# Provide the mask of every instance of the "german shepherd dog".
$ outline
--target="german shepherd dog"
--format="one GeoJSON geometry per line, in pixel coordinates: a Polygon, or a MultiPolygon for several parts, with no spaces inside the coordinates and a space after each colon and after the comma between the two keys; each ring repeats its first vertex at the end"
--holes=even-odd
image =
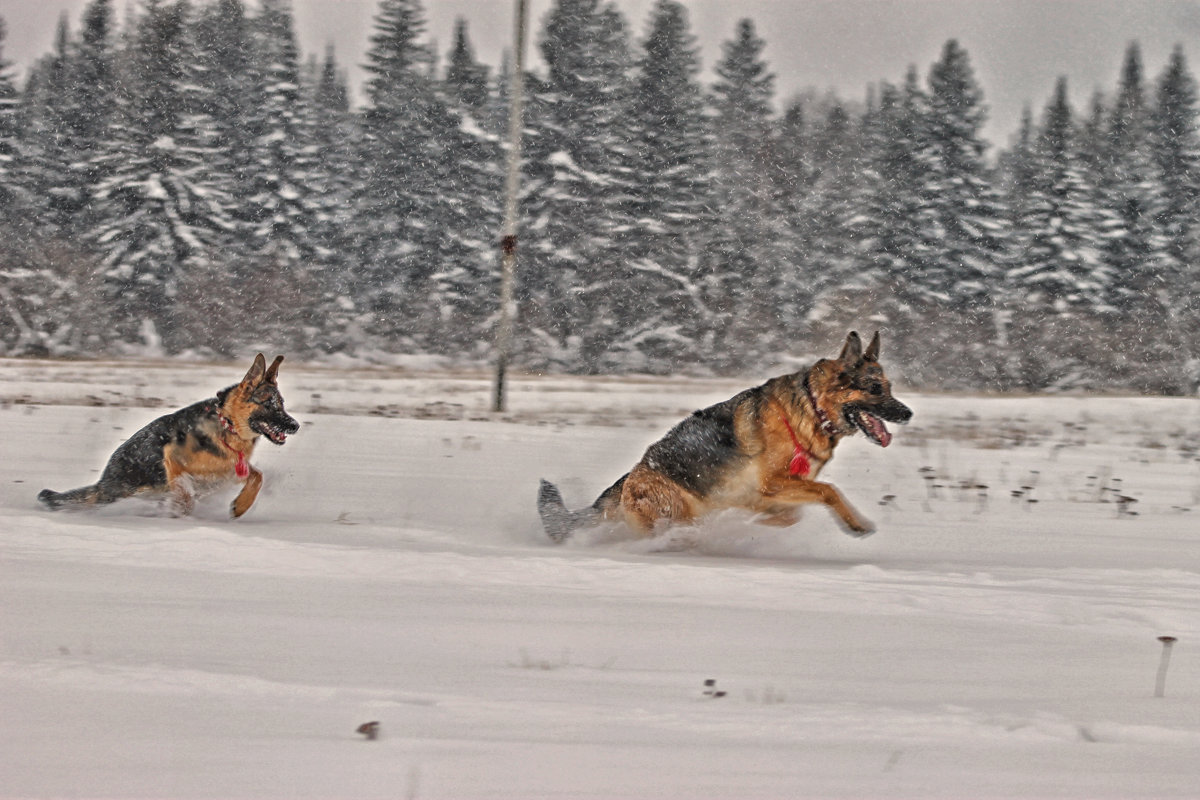
{"type": "Polygon", "coordinates": [[[632,470],[603,492],[590,508],[568,511],[556,486],[542,479],[538,496],[538,511],[550,539],[559,543],[579,527],[604,520],[622,521],[645,536],[663,524],[690,523],[719,510],[736,507],[756,513],[760,523],[784,527],[798,522],[800,504],[818,502],[828,506],[851,535],[862,536],[873,532],[872,524],[855,512],[832,484],[815,480],[842,438],[859,431],[883,448],[893,439],[884,422],[906,423],[913,411],[891,396],[890,385],[878,360],[880,344],[877,332],[864,352],[858,333],[850,332],[837,359],[821,359],[809,369],[771,379],[763,385],[747,389],[728,400],[693,413],[651,446],[632,470]]]}
{"type": "Polygon", "coordinates": [[[46,488],[38,494],[38,500],[49,509],[106,504],[138,494],[167,492],[171,510],[176,515],[187,515],[194,509],[196,491],[239,480],[245,484],[230,506],[233,518],[240,517],[252,506],[262,486],[263,474],[248,463],[260,434],[278,446],[299,429],[299,423],[285,412],[276,374],[284,356],[278,356],[268,368],[261,352],[241,382],[218,392],[216,396],[161,417],[140,429],[115,450],[97,483],[61,493],[46,488]]]}

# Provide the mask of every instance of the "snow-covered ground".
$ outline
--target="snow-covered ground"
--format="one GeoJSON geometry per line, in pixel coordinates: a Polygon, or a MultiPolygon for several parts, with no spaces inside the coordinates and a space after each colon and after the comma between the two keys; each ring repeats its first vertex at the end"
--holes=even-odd
{"type": "Polygon", "coordinates": [[[1096,398],[1000,399],[899,395],[917,414],[886,451],[852,439],[824,474],[879,526],[874,537],[852,540],[818,507],[792,529],[760,528],[735,515],[645,541],[609,528],[556,547],[543,540],[533,507],[538,477],[556,479],[571,505],[586,505],[683,413],[729,396],[745,384],[733,381],[531,378],[514,381],[507,415],[488,414],[489,377],[283,366],[279,383],[303,429],[280,449],[261,443],[255,461],[267,476],[258,504],[239,522],[224,518],[231,491],[212,498],[189,519],[164,518],[148,501],[130,501],[93,513],[47,513],[35,507],[36,492],[91,483],[116,444],[154,416],[204,397],[239,378],[247,365],[0,362],[0,797],[682,798],[1196,797],[1200,786],[1200,407],[1196,400],[1096,398]],[[1177,636],[1162,699],[1153,696],[1163,633],[1177,636]],[[382,736],[369,742],[354,729],[378,719],[382,736]]]}

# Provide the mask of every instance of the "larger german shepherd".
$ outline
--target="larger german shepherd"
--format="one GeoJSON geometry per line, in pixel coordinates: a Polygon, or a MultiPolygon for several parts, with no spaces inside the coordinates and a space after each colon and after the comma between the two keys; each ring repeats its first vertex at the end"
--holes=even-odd
{"type": "Polygon", "coordinates": [[[233,518],[241,517],[253,504],[263,483],[263,474],[248,463],[260,434],[278,446],[299,429],[299,423],[286,413],[277,384],[277,371],[284,357],[279,355],[268,368],[261,352],[241,382],[218,392],[216,396],[161,417],[140,429],[115,450],[97,483],[61,493],[46,489],[38,494],[38,500],[49,509],[112,503],[119,499],[143,493],[168,492],[172,512],[184,516],[193,510],[197,490],[236,481],[245,484],[230,506],[233,518]]]}
{"type": "Polygon", "coordinates": [[[717,510],[737,508],[755,512],[762,523],[786,527],[798,521],[798,504],[820,502],[829,507],[852,536],[872,533],[873,525],[855,512],[833,485],[815,480],[842,438],[860,430],[872,441],[885,448],[892,440],[884,421],[905,423],[912,417],[911,409],[892,397],[889,383],[878,360],[880,344],[877,332],[864,352],[859,335],[851,331],[838,358],[818,360],[810,369],[779,377],[742,392],[728,400],[693,413],[649,447],[639,464],[600,495],[591,507],[578,511],[568,511],[556,486],[542,479],[537,508],[549,538],[559,543],[578,527],[603,520],[623,521],[639,533],[648,534],[664,523],[689,523],[717,510]]]}

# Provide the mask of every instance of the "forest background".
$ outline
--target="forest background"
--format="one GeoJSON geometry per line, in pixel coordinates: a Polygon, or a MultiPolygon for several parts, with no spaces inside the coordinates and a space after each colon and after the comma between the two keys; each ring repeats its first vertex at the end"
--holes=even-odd
{"type": "MultiPolygon", "coordinates": [[[[816,90],[780,100],[754,20],[739,20],[705,84],[685,5],[659,0],[640,34],[611,2],[557,0],[534,32],[541,66],[528,74],[514,364],[531,372],[731,374],[808,357],[853,327],[882,329],[888,361],[911,387],[950,390],[1119,390],[1183,395],[1200,388],[1200,206],[1200,153],[1195,84],[1181,47],[1150,77],[1133,42],[1112,87],[1075,110],[1065,76],[999,152],[981,137],[987,106],[966,50],[952,39],[925,71],[914,66],[851,100],[816,90]]],[[[430,45],[420,0],[380,0],[363,66],[369,76],[356,106],[336,54],[302,55],[287,0],[147,1],[117,22],[111,0],[91,0],[75,29],[64,19],[53,48],[20,84],[0,54],[0,354],[41,356],[168,355],[227,358],[261,346],[300,358],[390,361],[418,356],[457,367],[490,361],[498,309],[499,235],[510,67],[478,62],[463,19],[446,54],[430,45]]]]}

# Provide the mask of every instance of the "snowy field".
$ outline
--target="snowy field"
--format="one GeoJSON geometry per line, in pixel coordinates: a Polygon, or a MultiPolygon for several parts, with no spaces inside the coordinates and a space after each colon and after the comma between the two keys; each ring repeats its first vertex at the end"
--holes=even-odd
{"type": "Polygon", "coordinates": [[[246,364],[0,362],[0,797],[231,798],[784,798],[1197,797],[1200,779],[1200,406],[1196,400],[1099,398],[1003,399],[921,396],[895,390],[917,415],[886,450],[850,439],[825,473],[879,529],[873,537],[852,540],[818,507],[792,529],[761,528],[736,515],[643,541],[609,528],[556,547],[543,540],[533,506],[539,476],[558,481],[570,505],[584,505],[637,460],[645,446],[691,409],[727,398],[749,381],[529,378],[515,381],[508,415],[488,414],[489,378],[283,365],[279,384],[302,429],[282,448],[260,443],[255,462],[267,475],[258,504],[239,522],[224,518],[232,491],[212,497],[188,520],[163,517],[151,502],[130,500],[94,513],[48,513],[35,506],[37,490],[90,484],[116,444],[155,416],[211,394],[244,374],[246,364]],[[1163,698],[1153,696],[1163,633],[1177,636],[1163,698]],[[354,730],[368,720],[380,721],[380,739],[368,741],[354,730]]]}

